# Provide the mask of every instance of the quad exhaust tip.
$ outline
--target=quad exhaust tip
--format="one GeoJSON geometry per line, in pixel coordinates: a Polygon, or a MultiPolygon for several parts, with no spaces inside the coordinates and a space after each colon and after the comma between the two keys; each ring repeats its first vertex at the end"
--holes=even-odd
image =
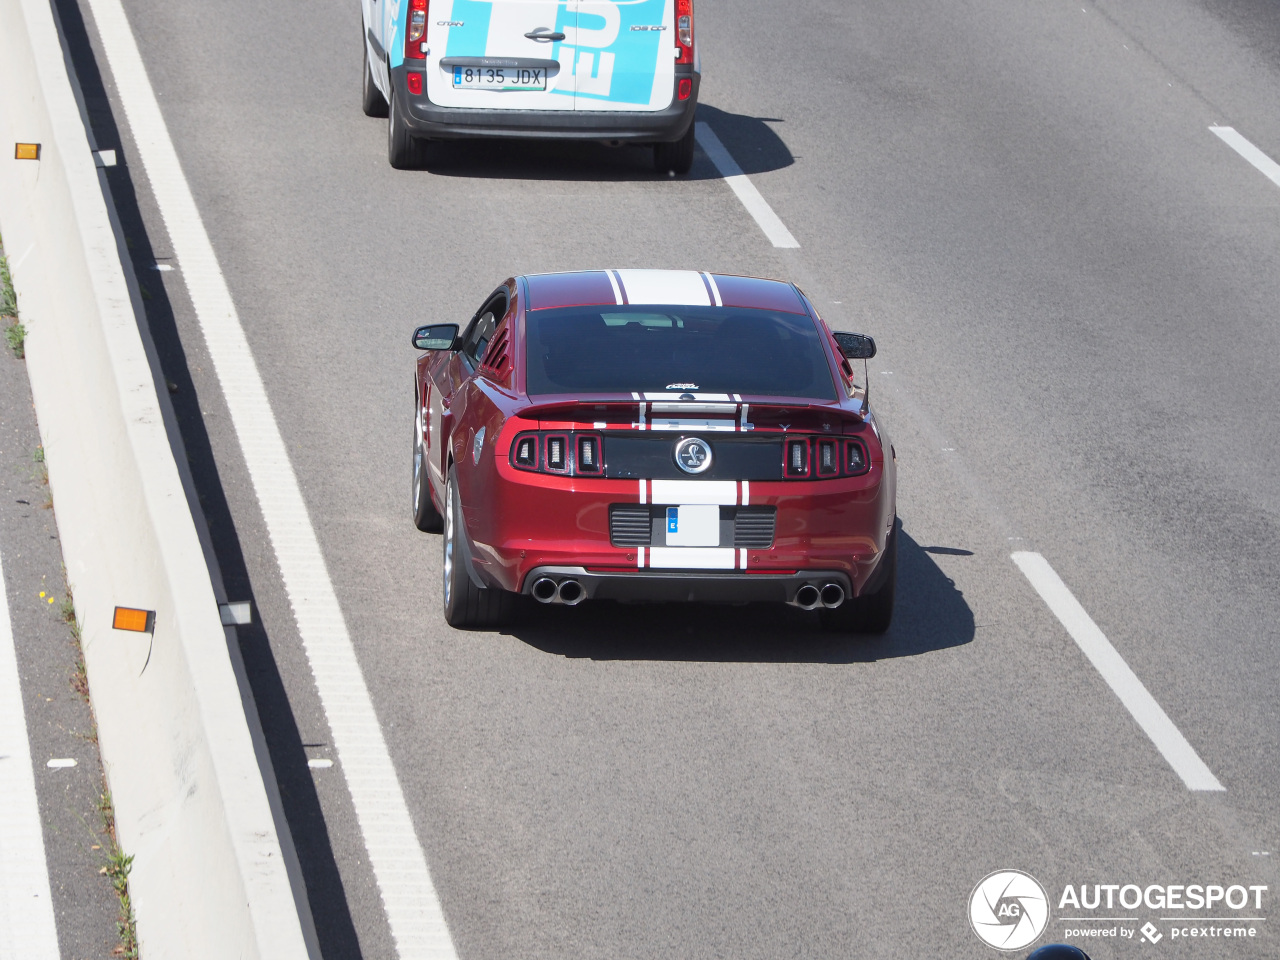
{"type": "Polygon", "coordinates": [[[552,603],[556,598],[558,587],[557,582],[548,577],[541,577],[535,581],[531,589],[531,593],[536,600],[543,604],[552,603]]]}
{"type": "Polygon", "coordinates": [[[821,588],[820,595],[820,602],[823,607],[829,609],[834,609],[842,605],[845,600],[845,592],[843,587],[837,583],[828,583],[821,588]]]}

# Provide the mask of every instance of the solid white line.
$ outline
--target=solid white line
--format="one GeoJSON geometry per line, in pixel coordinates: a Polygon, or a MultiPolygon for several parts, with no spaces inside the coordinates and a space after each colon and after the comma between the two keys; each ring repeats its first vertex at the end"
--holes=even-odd
{"type": "Polygon", "coordinates": [[[1212,126],[1208,129],[1216,135],[1241,156],[1278,186],[1280,186],[1280,164],[1278,164],[1233,128],[1228,126],[1212,126]]]}
{"type": "Polygon", "coordinates": [[[405,960],[424,958],[452,960],[457,957],[414,827],[293,469],[229,290],[175,151],[120,0],[91,0],[91,7],[120,97],[206,341],[263,516],[343,771],[399,956],[405,960]]]}
{"type": "Polygon", "coordinates": [[[1021,550],[1010,556],[1162,755],[1191,791],[1221,791],[1225,789],[1127,664],[1042,555],[1021,550]]]}
{"type": "Polygon", "coordinates": [[[2,563],[0,561],[0,923],[5,932],[4,955],[27,960],[56,960],[60,957],[27,729],[2,563]]]}
{"type": "Polygon", "coordinates": [[[716,135],[705,122],[696,122],[696,140],[723,178],[775,247],[780,248],[798,248],[799,244],[781,220],[764,199],[716,135]]]}

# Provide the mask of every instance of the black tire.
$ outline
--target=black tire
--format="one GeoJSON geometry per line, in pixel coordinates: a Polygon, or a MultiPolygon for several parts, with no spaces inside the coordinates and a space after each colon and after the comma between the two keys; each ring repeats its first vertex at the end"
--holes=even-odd
{"type": "Polygon", "coordinates": [[[691,168],[694,156],[695,138],[695,124],[691,122],[687,131],[680,139],[673,142],[657,143],[653,145],[655,170],[662,175],[669,172],[681,175],[687,174],[691,168]]]}
{"type": "Polygon", "coordinates": [[[402,115],[402,109],[393,87],[388,112],[388,161],[394,169],[413,170],[424,168],[426,161],[426,142],[413,136],[402,115]]]}
{"type": "Polygon", "coordinates": [[[367,43],[362,40],[363,57],[362,109],[366,116],[377,118],[386,118],[388,114],[388,103],[374,82],[368,57],[367,43]]]}
{"type": "Polygon", "coordinates": [[[888,537],[881,565],[873,575],[880,579],[879,585],[873,592],[848,600],[838,608],[818,611],[823,628],[829,632],[881,635],[888,631],[891,624],[896,590],[898,525],[896,519],[888,537]]]}
{"type": "Polygon", "coordinates": [[[412,498],[413,506],[413,519],[418,531],[437,533],[443,530],[443,518],[432,503],[423,435],[422,408],[415,395],[415,403],[418,409],[415,419],[415,438],[413,460],[412,498]]]}
{"type": "Polygon", "coordinates": [[[462,547],[462,516],[455,477],[451,468],[446,488],[445,513],[445,534],[443,538],[443,603],[445,619],[450,626],[462,629],[488,628],[500,625],[513,617],[519,596],[498,588],[483,588],[476,586],[467,572],[462,547]]]}

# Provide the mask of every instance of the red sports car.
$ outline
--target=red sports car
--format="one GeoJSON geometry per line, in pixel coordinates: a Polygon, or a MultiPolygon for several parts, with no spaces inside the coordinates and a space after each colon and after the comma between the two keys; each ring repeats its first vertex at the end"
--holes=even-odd
{"type": "Polygon", "coordinates": [[[840,631],[883,633],[891,621],[896,575],[895,465],[891,443],[869,407],[864,363],[860,386],[851,363],[876,353],[871,337],[832,332],[803,293],[791,283],[689,271],[605,270],[515,277],[498,286],[460,333],[457,323],[416,328],[412,343],[421,350],[415,382],[414,520],[420,530],[444,532],[443,612],[453,627],[494,625],[512,614],[520,594],[544,603],[575,605],[585,600],[746,602],[773,601],[819,611],[823,626],[840,631]]]}

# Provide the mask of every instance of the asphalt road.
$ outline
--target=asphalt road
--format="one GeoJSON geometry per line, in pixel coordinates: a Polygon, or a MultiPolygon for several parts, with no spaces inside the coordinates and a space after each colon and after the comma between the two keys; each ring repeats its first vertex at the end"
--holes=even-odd
{"type": "MultiPolygon", "coordinates": [[[[460,957],[990,957],[968,927],[965,904],[976,882],[998,867],[1027,870],[1053,891],[1068,883],[1265,884],[1276,892],[1280,807],[1280,597],[1280,444],[1278,436],[1280,189],[1208,130],[1231,125],[1272,158],[1280,158],[1280,11],[1263,0],[860,2],[698,4],[704,72],[699,119],[708,122],[800,244],[775,250],[701,152],[688,179],[654,177],[643,149],[472,143],[439,148],[427,172],[395,172],[385,162],[385,125],[359,112],[359,9],[354,2],[180,4],[125,0],[143,59],[268,390],[460,957]],[[415,532],[409,518],[412,325],[465,318],[509,274],[597,266],[686,267],[796,279],[835,325],[877,337],[871,390],[899,453],[903,537],[897,621],[885,639],[829,639],[798,611],[607,607],[544,611],[509,633],[454,633],[439,615],[439,538],[415,532]],[[1015,549],[1041,552],[1226,790],[1190,792],[1011,561],[1015,549]]],[[[101,146],[122,148],[112,179],[230,593],[253,597],[261,623],[241,634],[328,959],[395,955],[340,765],[311,770],[305,760],[331,757],[330,735],[237,440],[179,269],[146,274],[173,255],[98,45],[87,1],[58,0],[101,146]]],[[[1275,919],[1244,943],[1089,941],[1092,956],[1277,956],[1275,919]]]]}

